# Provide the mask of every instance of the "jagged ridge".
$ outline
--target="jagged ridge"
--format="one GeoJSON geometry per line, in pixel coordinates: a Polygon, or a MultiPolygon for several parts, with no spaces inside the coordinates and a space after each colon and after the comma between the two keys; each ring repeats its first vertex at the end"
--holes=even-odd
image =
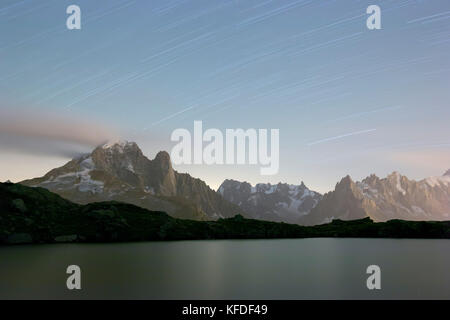
{"type": "Polygon", "coordinates": [[[360,182],[355,182],[348,176],[342,179],[336,186],[334,191],[325,194],[321,202],[313,209],[309,215],[302,218],[301,223],[307,225],[326,223],[334,219],[350,220],[369,217],[375,221],[387,221],[393,219],[414,220],[412,221],[448,220],[450,216],[450,176],[432,177],[419,181],[410,180],[397,172],[394,172],[382,180],[375,175],[371,175],[360,182]]]}
{"type": "Polygon", "coordinates": [[[251,218],[272,221],[281,221],[291,223],[298,223],[301,217],[308,214],[313,207],[316,206],[322,197],[319,193],[312,191],[306,187],[302,181],[300,185],[292,185],[280,183],[273,185],[260,183],[253,187],[247,182],[241,182],[233,180],[225,180],[217,191],[227,200],[240,206],[251,218]]]}

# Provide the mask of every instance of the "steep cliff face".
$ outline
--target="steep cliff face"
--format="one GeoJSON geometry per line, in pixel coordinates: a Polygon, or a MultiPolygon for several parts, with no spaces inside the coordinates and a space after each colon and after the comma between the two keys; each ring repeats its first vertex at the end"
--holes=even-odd
{"type": "Polygon", "coordinates": [[[337,183],[334,191],[325,194],[317,206],[312,209],[309,215],[305,216],[300,222],[301,224],[308,225],[312,225],[326,223],[330,222],[335,219],[348,220],[358,219],[366,217],[368,216],[364,208],[372,205],[369,200],[364,198],[364,197],[355,183],[349,176],[347,176],[337,183]]]}
{"type": "Polygon", "coordinates": [[[226,201],[202,181],[194,178],[187,174],[181,174],[173,170],[169,154],[163,151],[158,153],[154,160],[149,160],[142,152],[135,142],[121,142],[120,143],[108,144],[98,147],[90,154],[84,155],[72,160],[62,167],[52,170],[42,177],[21,182],[23,185],[44,187],[72,201],[83,204],[100,201],[116,200],[133,204],[152,210],[164,211],[175,217],[200,220],[216,219],[220,217],[230,217],[242,212],[238,207],[226,201]]]}

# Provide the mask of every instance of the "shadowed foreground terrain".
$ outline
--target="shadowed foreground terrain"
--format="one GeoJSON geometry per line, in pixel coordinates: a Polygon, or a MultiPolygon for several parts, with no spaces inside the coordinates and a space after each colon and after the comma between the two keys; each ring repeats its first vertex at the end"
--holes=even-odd
{"type": "Polygon", "coordinates": [[[105,202],[80,205],[71,202],[43,188],[33,188],[11,183],[0,183],[0,244],[69,242],[109,242],[132,241],[166,240],[209,239],[238,239],[283,238],[334,237],[413,238],[450,238],[450,222],[418,222],[395,220],[376,224],[369,218],[350,221],[335,220],[328,224],[307,227],[298,225],[246,219],[240,215],[230,218],[213,221],[195,221],[172,218],[163,212],[151,211],[133,205],[116,202],[105,202]]]}

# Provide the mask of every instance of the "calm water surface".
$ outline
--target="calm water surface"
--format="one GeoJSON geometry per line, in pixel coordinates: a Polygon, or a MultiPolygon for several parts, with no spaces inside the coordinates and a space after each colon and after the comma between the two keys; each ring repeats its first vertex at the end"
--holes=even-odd
{"type": "Polygon", "coordinates": [[[30,298],[35,299],[79,299],[101,298],[106,299],[450,299],[450,240],[342,239],[324,238],[320,239],[187,241],[108,244],[73,244],[35,245],[0,247],[0,299],[30,298]],[[66,289],[66,267],[72,264],[80,265],[82,272],[82,291],[70,291],[66,289]],[[366,267],[372,264],[379,265],[382,273],[381,290],[369,291],[366,287],[366,267]]]}

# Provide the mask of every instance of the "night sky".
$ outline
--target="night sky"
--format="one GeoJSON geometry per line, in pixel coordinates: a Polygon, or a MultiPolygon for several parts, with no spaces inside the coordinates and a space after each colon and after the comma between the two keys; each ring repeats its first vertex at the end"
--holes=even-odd
{"type": "Polygon", "coordinates": [[[231,166],[182,165],[174,168],[202,179],[215,189],[226,178],[252,182],[283,182],[298,184],[302,181],[310,188],[322,192],[332,190],[336,182],[349,173],[357,181],[372,173],[383,177],[394,170],[414,179],[443,174],[450,166],[450,0],[345,1],[333,0],[233,0],[130,1],[106,0],[0,0],[0,180],[17,181],[38,176],[70,159],[70,152],[54,143],[79,144],[87,151],[104,137],[136,141],[151,159],[159,150],[171,150],[170,133],[177,128],[193,129],[193,120],[202,120],[204,128],[260,128],[280,130],[280,172],[273,176],[260,176],[258,166],[231,166]],[[71,3],[81,7],[81,30],[68,30],[66,9],[71,3]],[[371,3],[381,7],[381,30],[368,30],[366,9],[371,3]]]}

